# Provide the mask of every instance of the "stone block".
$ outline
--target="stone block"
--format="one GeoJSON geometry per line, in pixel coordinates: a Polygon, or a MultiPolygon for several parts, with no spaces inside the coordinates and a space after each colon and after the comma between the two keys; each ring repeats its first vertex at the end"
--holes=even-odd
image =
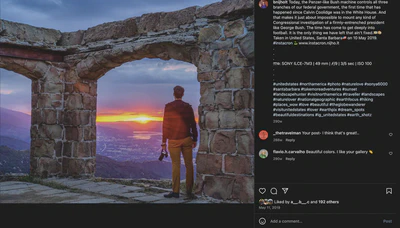
{"type": "Polygon", "coordinates": [[[202,194],[203,190],[203,176],[201,174],[197,173],[196,172],[196,176],[194,186],[193,193],[196,194],[202,194]]]}
{"type": "Polygon", "coordinates": [[[216,49],[217,50],[221,50],[219,49],[225,50],[229,49],[233,47],[233,43],[232,39],[228,39],[221,41],[222,40],[218,40],[209,44],[209,49],[212,50],[216,49]]]}
{"type": "Polygon", "coordinates": [[[249,155],[254,155],[254,136],[253,131],[238,131],[236,132],[237,146],[237,150],[238,154],[249,155]]]}
{"type": "Polygon", "coordinates": [[[250,86],[250,72],[248,69],[244,68],[231,68],[230,70],[226,72],[225,76],[226,76],[227,83],[226,87],[229,88],[249,88],[250,86]]]}
{"type": "Polygon", "coordinates": [[[35,172],[41,176],[39,177],[46,178],[52,175],[59,174],[61,171],[61,165],[57,160],[52,158],[43,157],[38,159],[38,164],[35,172]]]}
{"type": "Polygon", "coordinates": [[[216,90],[221,90],[225,89],[226,85],[226,84],[225,80],[217,80],[216,82],[215,80],[214,86],[216,90]]]}
{"type": "Polygon", "coordinates": [[[96,123],[96,111],[93,111],[92,109],[90,116],[91,123],[92,125],[96,123]]]}
{"type": "Polygon", "coordinates": [[[96,96],[92,96],[88,94],[84,94],[83,97],[83,108],[86,110],[95,110],[97,105],[97,98],[96,96]]]}
{"type": "Polygon", "coordinates": [[[224,70],[227,68],[228,64],[228,51],[226,50],[218,50],[214,51],[212,59],[212,69],[215,70],[224,70]]]}
{"type": "Polygon", "coordinates": [[[220,75],[220,72],[216,72],[212,71],[213,72],[207,72],[199,73],[197,74],[197,78],[199,82],[208,81],[212,81],[218,79],[220,75]]]}
{"type": "Polygon", "coordinates": [[[62,139],[63,135],[63,130],[61,126],[59,125],[39,125],[38,131],[39,129],[39,135],[41,138],[56,139],[62,139]]]}
{"type": "Polygon", "coordinates": [[[31,139],[38,139],[39,137],[39,133],[38,126],[36,125],[31,125],[30,130],[30,135],[31,139]]]}
{"type": "Polygon", "coordinates": [[[203,191],[205,195],[218,199],[221,199],[226,200],[231,198],[232,197],[234,181],[234,178],[230,177],[220,176],[205,176],[203,184],[203,191]]]}
{"type": "Polygon", "coordinates": [[[248,14],[249,15],[253,14],[254,2],[250,0],[222,0],[224,1],[214,3],[204,6],[197,10],[196,15],[197,18],[223,18],[228,17],[231,15],[244,15],[248,14]]]}
{"type": "Polygon", "coordinates": [[[252,127],[251,124],[252,115],[250,111],[246,110],[240,110],[236,112],[236,127],[240,129],[244,129],[252,127]]]}
{"type": "Polygon", "coordinates": [[[197,154],[196,161],[197,172],[201,174],[213,175],[217,175],[222,174],[222,155],[206,154],[197,154]]]}
{"type": "Polygon", "coordinates": [[[62,150],[63,142],[61,141],[57,141],[55,144],[54,150],[55,148],[56,157],[61,157],[62,155],[62,150]]]}
{"type": "Polygon", "coordinates": [[[212,25],[214,26],[207,27],[200,29],[198,40],[199,43],[208,43],[213,42],[217,40],[221,37],[222,33],[221,27],[218,25],[212,25]]]}
{"type": "Polygon", "coordinates": [[[97,96],[97,82],[93,82],[89,84],[90,86],[89,90],[89,94],[93,96],[97,96]]]}
{"type": "Polygon", "coordinates": [[[209,150],[208,141],[209,143],[209,135],[207,130],[200,130],[200,139],[199,137],[200,141],[199,144],[198,151],[204,151],[208,152],[209,150]]]}
{"type": "Polygon", "coordinates": [[[225,91],[221,92],[217,92],[216,95],[215,102],[219,109],[232,109],[233,106],[232,101],[232,92],[230,91],[225,91]]]}
{"type": "Polygon", "coordinates": [[[32,43],[33,42],[42,43],[46,45],[55,46],[57,42],[61,37],[61,33],[59,30],[37,27],[25,24],[13,22],[1,19],[0,23],[2,24],[2,36],[6,36],[11,38],[16,39],[22,42],[23,41],[32,43]]]}
{"type": "Polygon", "coordinates": [[[86,30],[84,34],[82,43],[86,44],[90,42],[94,42],[102,40],[115,39],[126,37],[132,37],[138,34],[138,27],[136,23],[136,18],[130,18],[120,21],[110,22],[104,23],[90,28],[86,30]]]}
{"type": "Polygon", "coordinates": [[[250,109],[254,108],[254,91],[252,90],[240,90],[235,92],[234,93],[234,108],[238,110],[243,109],[250,109]]]}
{"type": "Polygon", "coordinates": [[[85,173],[85,170],[86,162],[82,159],[66,158],[65,156],[62,161],[62,173],[65,175],[74,177],[78,177],[85,173]]]}
{"type": "Polygon", "coordinates": [[[212,70],[212,58],[209,52],[208,52],[202,51],[204,52],[200,52],[199,56],[198,71],[199,72],[208,72],[212,70]]]}
{"type": "Polygon", "coordinates": [[[92,176],[94,175],[96,169],[96,165],[95,158],[91,158],[86,160],[85,161],[84,171],[85,175],[92,176]]]}
{"type": "Polygon", "coordinates": [[[73,68],[71,69],[67,71],[66,70],[65,77],[66,82],[76,82],[78,79],[78,75],[76,73],[75,68],[73,68]]]}
{"type": "Polygon", "coordinates": [[[252,15],[248,17],[245,20],[245,25],[248,31],[254,31],[254,15],[252,15]]]}
{"type": "Polygon", "coordinates": [[[47,82],[47,81],[41,85],[41,88],[42,92],[47,93],[62,93],[63,91],[63,84],[61,83],[57,83],[47,82]]]}
{"type": "Polygon", "coordinates": [[[37,104],[38,108],[53,108],[51,99],[49,94],[38,94],[38,100],[37,104]]]}
{"type": "Polygon", "coordinates": [[[81,93],[89,93],[90,89],[89,84],[80,82],[76,82],[73,86],[74,90],[74,92],[81,93]]]}
{"type": "Polygon", "coordinates": [[[73,156],[77,158],[82,158],[91,157],[92,151],[91,145],[92,146],[91,142],[77,142],[79,143],[75,143],[76,149],[75,148],[73,156]]]}
{"type": "Polygon", "coordinates": [[[225,24],[224,27],[224,33],[225,37],[230,38],[230,37],[234,37],[240,35],[241,35],[244,33],[244,29],[245,25],[243,20],[234,20],[236,21],[231,21],[225,24]]]}
{"type": "Polygon", "coordinates": [[[58,123],[57,122],[57,111],[53,109],[43,109],[43,123],[46,124],[50,125],[58,123]]]}
{"type": "Polygon", "coordinates": [[[214,86],[212,83],[208,83],[204,82],[205,83],[200,83],[200,93],[201,95],[200,100],[200,104],[205,105],[211,105],[215,104],[215,95],[214,86]]]}
{"type": "Polygon", "coordinates": [[[78,127],[74,127],[66,126],[65,129],[65,139],[67,140],[78,141],[82,140],[83,137],[82,128],[78,127]]]}
{"type": "Polygon", "coordinates": [[[253,161],[252,157],[244,156],[230,156],[228,155],[224,157],[225,161],[225,173],[240,174],[251,175],[253,172],[253,161]]]}
{"type": "Polygon", "coordinates": [[[254,60],[254,34],[253,32],[249,32],[243,37],[237,40],[241,51],[247,59],[254,60]]]}
{"type": "Polygon", "coordinates": [[[194,22],[195,16],[196,6],[191,7],[180,10],[171,12],[167,12],[160,15],[160,21],[159,30],[163,30],[172,29],[178,28],[181,25],[189,24],[194,22]]]}
{"type": "Polygon", "coordinates": [[[63,83],[63,77],[65,74],[64,70],[56,67],[54,66],[49,66],[51,67],[47,69],[49,70],[45,73],[43,80],[44,81],[47,83],[63,83]]]}
{"type": "Polygon", "coordinates": [[[95,125],[93,126],[85,126],[84,129],[84,140],[87,141],[92,140],[96,140],[96,127],[95,125]]]}
{"type": "Polygon", "coordinates": [[[241,176],[237,176],[236,175],[235,180],[233,187],[233,191],[232,198],[240,200],[241,203],[254,203],[254,177],[241,176]]]}
{"type": "Polygon", "coordinates": [[[73,155],[74,146],[74,142],[68,142],[68,141],[63,143],[63,147],[62,156],[65,157],[72,157],[73,155]]]}
{"type": "Polygon", "coordinates": [[[81,94],[70,94],[68,95],[64,95],[65,104],[65,108],[70,110],[81,109],[83,108],[83,99],[81,94]]]}
{"type": "Polygon", "coordinates": [[[220,128],[225,129],[229,129],[236,128],[237,124],[236,123],[236,115],[235,111],[231,111],[225,110],[219,112],[219,116],[220,128]]]}
{"type": "Polygon", "coordinates": [[[61,38],[58,42],[58,45],[63,46],[81,45],[83,39],[84,33],[86,31],[80,30],[72,32],[63,32],[61,38]]]}
{"type": "Polygon", "coordinates": [[[35,69],[33,70],[33,74],[36,75],[37,78],[42,78],[46,75],[45,74],[48,70],[50,66],[47,63],[39,61],[34,61],[36,65],[35,69]]]}
{"type": "Polygon", "coordinates": [[[236,152],[236,148],[235,131],[217,130],[211,140],[211,153],[234,153],[236,152]]]}
{"type": "Polygon", "coordinates": [[[31,142],[31,153],[33,156],[34,157],[50,157],[50,158],[54,156],[54,149],[55,145],[54,140],[38,139],[32,139],[31,142]]]}
{"type": "Polygon", "coordinates": [[[163,13],[150,13],[148,14],[144,14],[139,18],[138,19],[137,25],[138,27],[138,33],[141,34],[147,33],[152,31],[154,32],[159,31],[160,27],[160,18],[163,13]]]}
{"type": "Polygon", "coordinates": [[[31,123],[32,125],[37,124],[41,124],[43,121],[41,113],[41,109],[32,108],[31,113],[31,123]]]}
{"type": "Polygon", "coordinates": [[[236,67],[247,66],[251,65],[246,57],[241,54],[238,48],[232,48],[234,49],[230,49],[228,53],[228,57],[227,58],[230,64],[230,67],[236,67]]]}
{"type": "Polygon", "coordinates": [[[217,129],[219,126],[219,113],[217,112],[207,112],[205,115],[205,125],[207,129],[217,129]]]}
{"type": "Polygon", "coordinates": [[[93,142],[87,142],[90,144],[91,152],[91,157],[96,157],[96,148],[97,146],[96,141],[91,141],[93,142]]]}
{"type": "Polygon", "coordinates": [[[67,125],[72,125],[77,126],[82,125],[86,125],[90,123],[90,111],[80,110],[76,110],[78,111],[68,111],[64,112],[64,124],[67,125]]]}
{"type": "Polygon", "coordinates": [[[35,95],[40,92],[40,85],[39,80],[32,80],[31,87],[32,95],[36,94],[35,95]]]}

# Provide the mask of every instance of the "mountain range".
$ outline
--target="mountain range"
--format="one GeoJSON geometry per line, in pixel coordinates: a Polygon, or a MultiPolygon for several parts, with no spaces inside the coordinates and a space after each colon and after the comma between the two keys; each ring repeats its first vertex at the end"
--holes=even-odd
{"type": "MultiPolygon", "coordinates": [[[[30,134],[31,120],[31,116],[27,114],[20,112],[0,107],[0,136],[5,136],[11,138],[20,140],[25,142],[29,144],[30,142],[30,134]]],[[[5,138],[1,140],[9,140],[5,138]]]]}
{"type": "MultiPolygon", "coordinates": [[[[30,145],[30,115],[0,107],[0,174],[5,173],[29,173],[30,145]]],[[[108,157],[96,154],[96,169],[95,176],[107,178],[127,178],[134,179],[138,178],[157,179],[171,179],[172,172],[171,163],[164,161],[152,161],[142,162],[126,161],[120,162],[108,157]]],[[[145,130],[160,129],[160,122],[153,123],[146,127],[140,123],[126,122],[121,122],[116,124],[106,123],[101,123],[97,124],[97,135],[109,135],[116,136],[132,135],[132,127],[142,125],[141,129],[145,130]]],[[[181,164],[181,177],[185,177],[185,167],[181,164]]]]}
{"type": "MultiPolygon", "coordinates": [[[[131,161],[119,162],[105,156],[96,155],[96,168],[95,175],[96,177],[111,178],[146,179],[153,179],[157,180],[164,179],[171,179],[172,173],[171,163],[163,161],[135,162],[131,161]]],[[[30,155],[29,150],[16,150],[4,145],[0,147],[0,174],[13,173],[29,173],[30,164],[29,163],[30,155]]],[[[184,165],[181,165],[181,177],[185,177],[185,169],[184,165]]]]}

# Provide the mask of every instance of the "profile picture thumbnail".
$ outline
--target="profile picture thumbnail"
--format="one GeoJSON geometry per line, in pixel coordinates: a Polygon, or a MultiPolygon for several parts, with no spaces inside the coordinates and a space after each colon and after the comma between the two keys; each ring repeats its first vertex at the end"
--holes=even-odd
{"type": "Polygon", "coordinates": [[[266,140],[268,137],[268,132],[265,130],[261,130],[259,133],[259,138],[262,140],[266,140]]]}
{"type": "Polygon", "coordinates": [[[260,158],[264,159],[268,157],[268,151],[265,149],[261,149],[259,152],[259,154],[260,158]]]}
{"type": "Polygon", "coordinates": [[[268,6],[268,0],[260,0],[259,3],[259,7],[263,9],[267,8],[268,6]]]}

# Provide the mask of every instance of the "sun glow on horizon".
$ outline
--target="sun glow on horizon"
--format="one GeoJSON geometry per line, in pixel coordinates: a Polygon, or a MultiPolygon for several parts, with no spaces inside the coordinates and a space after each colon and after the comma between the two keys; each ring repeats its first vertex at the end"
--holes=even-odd
{"type": "Polygon", "coordinates": [[[140,123],[145,124],[154,121],[163,121],[163,117],[159,116],[152,116],[145,114],[134,115],[130,114],[122,113],[124,114],[116,115],[100,115],[96,117],[96,121],[99,122],[114,122],[127,121],[131,121],[140,123]]]}
{"type": "MultiPolygon", "coordinates": [[[[96,122],[125,122],[123,121],[130,122],[136,122],[144,124],[146,124],[150,122],[162,122],[163,120],[163,116],[154,116],[146,114],[137,114],[123,113],[119,115],[116,114],[112,115],[105,115],[99,114],[96,118],[96,122]]],[[[196,116],[194,121],[198,122],[198,118],[196,116]]]]}

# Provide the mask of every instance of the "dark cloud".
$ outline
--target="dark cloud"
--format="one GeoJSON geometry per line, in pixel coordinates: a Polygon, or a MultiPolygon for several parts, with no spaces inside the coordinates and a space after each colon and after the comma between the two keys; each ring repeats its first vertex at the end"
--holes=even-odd
{"type": "Polygon", "coordinates": [[[1,6],[0,11],[0,15],[2,19],[28,24],[40,27],[53,28],[65,32],[80,30],[84,30],[90,27],[106,22],[121,20],[131,17],[140,16],[145,13],[166,12],[178,10],[193,6],[202,6],[216,2],[218,0],[171,0],[167,1],[163,0],[144,1],[126,0],[36,0],[0,0],[1,6]]]}

